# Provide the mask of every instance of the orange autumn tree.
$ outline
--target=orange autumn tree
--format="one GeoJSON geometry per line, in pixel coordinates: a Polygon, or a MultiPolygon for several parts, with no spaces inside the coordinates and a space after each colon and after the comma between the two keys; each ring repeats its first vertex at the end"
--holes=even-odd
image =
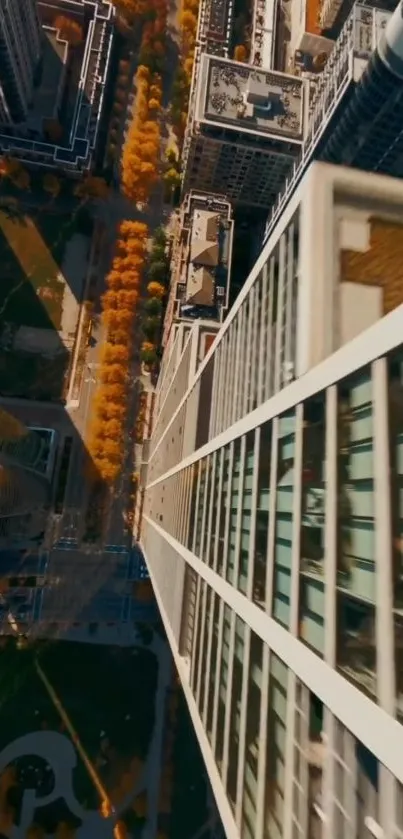
{"type": "Polygon", "coordinates": [[[129,379],[132,349],[132,329],[138,302],[138,292],[147,255],[148,228],[145,224],[133,221],[122,221],[118,227],[114,255],[109,273],[106,278],[106,291],[102,297],[102,322],[105,328],[107,338],[102,348],[99,372],[99,385],[94,402],[94,409],[89,438],[89,451],[99,476],[108,483],[114,483],[121,470],[124,454],[124,447],[129,379]]]}

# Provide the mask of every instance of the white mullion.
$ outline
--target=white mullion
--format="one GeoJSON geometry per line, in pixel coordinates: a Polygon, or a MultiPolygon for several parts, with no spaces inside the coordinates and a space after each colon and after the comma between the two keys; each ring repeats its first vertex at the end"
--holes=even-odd
{"type": "MultiPolygon", "coordinates": [[[[300,545],[301,523],[302,462],[303,454],[303,404],[301,403],[296,407],[295,426],[294,475],[292,522],[292,542],[291,565],[289,631],[298,638],[299,599],[300,545]]],[[[293,764],[294,756],[295,720],[296,676],[288,667],[286,726],[284,809],[285,818],[284,831],[284,839],[292,839],[293,811],[293,783],[294,779],[293,764]]]]}
{"type": "Polygon", "coordinates": [[[233,416],[234,423],[238,420],[240,415],[238,408],[239,393],[240,389],[240,383],[242,383],[241,356],[241,352],[243,329],[242,330],[243,320],[243,306],[239,311],[236,320],[238,325],[238,329],[236,338],[235,357],[234,391],[233,396],[234,407],[233,416]]]}
{"type": "Polygon", "coordinates": [[[226,405],[226,393],[225,388],[227,377],[228,358],[229,338],[229,333],[227,332],[222,344],[223,348],[222,361],[222,376],[220,384],[219,404],[220,406],[218,426],[217,433],[221,433],[225,430],[224,423],[224,413],[226,405]]]}
{"type": "Polygon", "coordinates": [[[191,550],[194,555],[195,553],[196,540],[198,527],[197,523],[199,508],[200,498],[201,470],[202,461],[198,461],[198,470],[197,483],[196,494],[195,509],[194,526],[194,530],[192,540],[191,550]]]}
{"type": "Polygon", "coordinates": [[[243,394],[241,406],[242,416],[249,414],[250,384],[251,386],[251,375],[250,371],[251,365],[252,335],[254,304],[254,298],[255,286],[253,286],[248,297],[247,329],[246,336],[245,372],[243,394]]]}
{"type": "Polygon", "coordinates": [[[236,528],[235,553],[234,561],[232,585],[238,588],[239,569],[240,561],[241,537],[242,537],[241,528],[243,505],[244,484],[245,474],[246,450],[246,436],[241,437],[239,478],[238,493],[237,523],[236,528]]]}
{"type": "Polygon", "coordinates": [[[211,456],[212,460],[212,464],[210,468],[211,475],[211,479],[210,486],[211,487],[210,494],[208,514],[207,532],[206,549],[204,557],[204,561],[209,565],[209,557],[211,542],[212,519],[213,513],[215,489],[215,478],[216,470],[217,450],[211,456]]]}
{"type": "Polygon", "coordinates": [[[268,530],[266,565],[266,582],[265,605],[265,610],[270,616],[272,613],[273,583],[274,554],[275,544],[276,520],[276,498],[277,476],[278,446],[278,440],[279,420],[277,417],[273,420],[272,427],[271,454],[270,475],[269,525],[268,530]]]}
{"type": "Polygon", "coordinates": [[[183,544],[188,545],[188,537],[190,524],[190,520],[192,508],[192,501],[193,489],[194,475],[196,464],[192,464],[189,474],[189,478],[187,492],[187,507],[185,516],[183,529],[182,536],[182,540],[183,544]]]}
{"type": "Polygon", "coordinates": [[[202,583],[202,579],[199,575],[197,576],[196,591],[195,618],[193,636],[191,656],[190,679],[190,684],[194,694],[196,686],[195,678],[196,658],[195,654],[198,641],[200,610],[200,602],[202,583]]]}
{"type": "Polygon", "coordinates": [[[206,458],[205,479],[203,505],[202,522],[200,544],[199,558],[203,560],[204,555],[204,551],[206,539],[206,524],[208,504],[208,500],[209,486],[210,482],[209,480],[211,472],[211,459],[212,455],[210,455],[206,458]]]}
{"type": "Polygon", "coordinates": [[[264,264],[262,271],[262,291],[260,317],[259,346],[258,379],[258,404],[261,404],[265,400],[264,385],[264,376],[268,359],[267,358],[266,348],[267,336],[265,329],[267,314],[266,306],[267,300],[268,274],[267,263],[264,264]]]}
{"type": "Polygon", "coordinates": [[[357,787],[357,779],[358,771],[356,754],[355,749],[355,737],[345,728],[344,734],[345,763],[350,782],[345,785],[346,789],[345,804],[344,808],[350,824],[350,836],[347,835],[346,839],[354,839],[357,835],[357,797],[356,793],[357,787]]]}
{"type": "Polygon", "coordinates": [[[230,398],[229,385],[231,374],[232,355],[231,352],[234,338],[233,329],[228,331],[228,340],[227,344],[228,348],[227,355],[227,362],[224,385],[223,386],[223,400],[224,404],[223,409],[223,415],[222,420],[223,430],[229,426],[228,418],[230,411],[230,398]]]}
{"type": "MultiPolygon", "coordinates": [[[[294,244],[294,223],[292,223],[287,230],[287,239],[286,246],[287,250],[286,269],[286,285],[287,289],[286,298],[285,327],[285,346],[284,361],[288,363],[293,363],[292,343],[293,339],[293,294],[294,262],[293,258],[294,244]]],[[[283,380],[284,383],[284,375],[283,380]]]]}
{"type": "Polygon", "coordinates": [[[217,658],[215,672],[215,682],[216,688],[214,694],[214,699],[212,723],[211,748],[214,755],[216,750],[218,712],[220,688],[220,678],[222,658],[223,640],[224,612],[224,602],[222,598],[220,602],[219,623],[217,645],[217,658]]]}
{"type": "Polygon", "coordinates": [[[217,406],[214,436],[221,432],[221,419],[223,403],[223,399],[222,395],[223,389],[223,385],[225,381],[225,360],[226,354],[225,350],[226,346],[226,342],[224,338],[220,345],[220,375],[218,383],[217,406]]]}
{"type": "Polygon", "coordinates": [[[206,665],[206,675],[204,689],[204,694],[202,698],[201,715],[205,727],[206,725],[206,720],[209,689],[209,679],[211,663],[212,643],[214,628],[215,599],[220,596],[213,590],[211,591],[210,610],[210,620],[208,628],[206,665]]]}
{"type": "Polygon", "coordinates": [[[202,672],[203,656],[203,645],[206,619],[208,595],[209,587],[207,583],[205,583],[203,588],[201,612],[200,639],[200,647],[199,645],[200,652],[194,693],[200,716],[201,716],[200,705],[200,696],[202,672]]]}
{"type": "Polygon", "coordinates": [[[261,429],[257,428],[255,432],[254,449],[254,460],[252,484],[249,543],[248,552],[248,563],[246,596],[251,600],[253,596],[254,564],[255,560],[255,548],[256,526],[258,494],[259,462],[260,456],[260,447],[261,429]]]}
{"type": "Polygon", "coordinates": [[[249,676],[250,663],[251,631],[250,627],[245,624],[243,666],[240,711],[239,741],[238,750],[238,762],[235,816],[239,828],[241,831],[244,781],[245,767],[246,740],[246,733],[248,702],[249,676]]]}
{"type": "Polygon", "coordinates": [[[395,671],[393,615],[391,607],[393,601],[392,570],[392,550],[389,447],[387,358],[380,358],[372,364],[373,419],[373,444],[375,524],[376,626],[377,695],[379,703],[387,713],[395,715],[395,671]]]}
{"type": "Polygon", "coordinates": [[[255,332],[253,337],[254,349],[255,383],[255,406],[258,407],[261,403],[262,399],[260,385],[260,367],[261,355],[263,344],[261,314],[263,307],[263,276],[260,272],[256,285],[257,290],[256,294],[255,311],[255,332]]]}
{"type": "Polygon", "coordinates": [[[259,734],[259,745],[256,802],[255,839],[263,839],[265,822],[265,798],[267,750],[268,728],[267,724],[269,695],[270,657],[270,651],[268,645],[264,644],[263,649],[261,692],[259,734]]]}
{"type": "Polygon", "coordinates": [[[231,619],[229,645],[228,662],[225,711],[224,728],[223,754],[222,761],[222,782],[225,790],[226,789],[229,755],[229,741],[231,717],[232,705],[234,698],[232,692],[232,687],[235,651],[236,623],[236,612],[231,609],[231,619]]]}
{"type": "MultiPolygon", "coordinates": [[[[391,521],[389,425],[388,406],[388,378],[387,359],[383,357],[375,361],[372,366],[373,408],[374,423],[373,442],[375,524],[376,626],[377,694],[379,703],[388,714],[395,715],[395,678],[394,636],[393,615],[390,605],[393,601],[393,565],[391,521]]],[[[396,794],[396,786],[393,776],[380,763],[379,804],[379,821],[386,837],[392,836],[393,826],[395,822],[396,794]]]]}
{"type": "Polygon", "coordinates": [[[178,514],[178,508],[180,487],[181,471],[175,477],[173,491],[173,503],[170,508],[169,519],[169,532],[175,531],[178,514]]]}
{"type": "Polygon", "coordinates": [[[213,374],[213,381],[211,403],[211,409],[209,427],[209,439],[213,439],[216,434],[216,423],[217,409],[219,394],[220,393],[218,384],[221,372],[219,364],[219,361],[221,349],[221,345],[219,345],[213,358],[214,369],[213,374]]]}
{"type": "Polygon", "coordinates": [[[322,839],[334,839],[334,801],[335,779],[335,730],[336,720],[332,712],[324,706],[324,735],[326,748],[325,753],[325,762],[322,777],[322,804],[324,819],[322,823],[323,835],[322,839]]]}
{"type": "Polygon", "coordinates": [[[233,324],[233,327],[230,333],[229,360],[229,365],[226,385],[227,401],[227,408],[225,420],[225,426],[228,427],[234,422],[233,415],[234,406],[233,399],[234,381],[235,371],[235,350],[237,338],[237,321],[235,320],[233,324]]]}
{"type": "Polygon", "coordinates": [[[282,353],[283,325],[285,286],[285,254],[286,250],[285,243],[285,235],[283,234],[280,239],[279,244],[279,272],[278,287],[277,310],[276,336],[275,347],[275,359],[274,392],[278,392],[281,388],[282,376],[282,353]]]}
{"type": "Polygon", "coordinates": [[[294,466],[293,470],[294,474],[292,521],[291,577],[290,582],[290,607],[289,630],[296,637],[298,637],[299,609],[299,585],[300,563],[301,521],[302,483],[303,449],[303,402],[296,406],[295,423],[295,435],[294,466]]]}
{"type": "Polygon", "coordinates": [[[268,320],[266,338],[266,364],[264,388],[264,399],[267,400],[272,396],[274,389],[274,375],[275,359],[273,351],[273,323],[274,301],[274,287],[275,265],[274,258],[272,255],[269,260],[268,277],[268,320]]]}
{"type": "Polygon", "coordinates": [[[182,542],[181,535],[181,530],[183,518],[183,513],[186,500],[187,478],[187,468],[180,475],[180,481],[178,501],[177,510],[177,515],[176,526],[175,530],[178,541],[182,542]]]}
{"type": "Polygon", "coordinates": [[[238,373],[237,380],[236,407],[237,420],[243,416],[242,411],[242,406],[243,394],[245,386],[245,364],[246,332],[245,328],[246,314],[246,301],[245,301],[240,311],[240,317],[239,340],[237,350],[238,355],[237,360],[237,369],[238,373]]]}
{"type": "Polygon", "coordinates": [[[228,562],[229,529],[230,528],[231,510],[232,482],[233,478],[234,452],[234,442],[232,441],[230,445],[230,454],[228,472],[227,501],[226,499],[226,514],[224,534],[223,555],[223,564],[221,576],[226,579],[227,566],[228,562]]]}
{"type": "Polygon", "coordinates": [[[221,448],[217,453],[217,457],[219,457],[219,473],[218,496],[217,501],[216,532],[215,545],[214,549],[213,564],[213,570],[217,569],[219,542],[219,536],[221,520],[222,499],[223,487],[224,461],[225,449],[221,448]]]}
{"type": "Polygon", "coordinates": [[[293,768],[294,752],[295,726],[296,702],[296,675],[292,672],[290,668],[287,668],[287,696],[285,738],[284,769],[284,826],[283,839],[292,839],[293,811],[293,796],[294,774],[293,768]]]}
{"type": "Polygon", "coordinates": [[[325,509],[324,554],[325,558],[324,569],[324,610],[325,614],[324,653],[324,659],[332,667],[336,667],[336,592],[337,570],[337,504],[338,486],[337,463],[338,441],[337,402],[337,388],[334,384],[326,390],[326,430],[325,453],[325,509]]]}

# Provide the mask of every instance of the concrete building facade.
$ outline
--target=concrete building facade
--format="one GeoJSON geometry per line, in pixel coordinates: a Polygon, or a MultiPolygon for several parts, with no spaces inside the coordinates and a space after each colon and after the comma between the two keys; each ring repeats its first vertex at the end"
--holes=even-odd
{"type": "Polygon", "coordinates": [[[403,222],[403,186],[399,180],[323,164],[311,165],[263,249],[236,302],[176,407],[151,439],[141,541],[162,616],[227,836],[256,839],[400,837],[403,827],[403,740],[401,634],[401,578],[403,354],[403,295],[401,287],[401,230],[403,222]]]}
{"type": "MultiPolygon", "coordinates": [[[[12,65],[15,69],[15,79],[22,77],[23,66],[18,57],[18,44],[24,47],[25,63],[30,55],[31,29],[31,16],[38,27],[38,47],[30,60],[30,76],[25,72],[25,104],[17,110],[6,106],[6,87],[0,97],[0,152],[33,167],[58,170],[77,176],[92,169],[96,152],[110,63],[114,32],[114,6],[110,3],[91,0],[7,0],[5,8],[0,14],[0,24],[3,19],[3,32],[9,55],[8,67],[12,65]],[[74,50],[54,25],[59,17],[71,19],[82,33],[82,50],[74,50]],[[20,43],[10,37],[11,19],[7,11],[15,7],[19,11],[13,20],[19,20],[20,43]],[[35,80],[34,67],[39,71],[35,80]],[[32,6],[32,15],[26,14],[32,6]]],[[[36,38],[32,36],[32,45],[36,45],[36,38]]]]}
{"type": "Polygon", "coordinates": [[[27,117],[29,108],[32,102],[35,76],[40,61],[42,46],[42,31],[37,10],[36,0],[5,0],[0,9],[0,122],[9,124],[21,122],[27,117]]]}

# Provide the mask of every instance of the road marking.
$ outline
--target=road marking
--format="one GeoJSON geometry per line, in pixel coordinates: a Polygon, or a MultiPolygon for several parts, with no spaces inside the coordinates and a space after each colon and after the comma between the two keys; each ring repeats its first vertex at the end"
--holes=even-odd
{"type": "Polygon", "coordinates": [[[108,553],[123,554],[129,555],[129,550],[126,546],[120,545],[107,545],[104,547],[104,551],[108,553]]]}

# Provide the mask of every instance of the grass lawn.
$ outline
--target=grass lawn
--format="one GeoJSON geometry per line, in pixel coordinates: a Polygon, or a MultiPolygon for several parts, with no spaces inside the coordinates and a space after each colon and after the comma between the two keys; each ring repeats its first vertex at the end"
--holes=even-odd
{"type": "Polygon", "coordinates": [[[55,215],[44,212],[29,215],[23,213],[10,215],[0,210],[0,256],[1,272],[0,295],[0,319],[20,325],[59,330],[61,322],[64,282],[60,274],[66,244],[75,232],[76,222],[71,216],[55,215]]]}
{"type": "MultiPolygon", "coordinates": [[[[41,666],[71,722],[80,741],[114,803],[118,804],[126,792],[132,788],[141,772],[151,739],[154,722],[154,702],[157,680],[157,660],[152,653],[142,650],[124,649],[66,642],[42,642],[33,648],[18,651],[13,640],[9,639],[0,650],[0,751],[18,737],[41,728],[58,731],[69,737],[61,718],[35,668],[36,655],[41,666]]],[[[99,799],[80,756],[73,778],[75,794],[82,805],[90,810],[99,808],[99,799]]],[[[79,826],[65,809],[63,802],[57,802],[37,810],[35,820],[51,833],[60,821],[67,820],[75,827],[79,826]]],[[[22,771],[35,764],[35,759],[28,755],[17,763],[18,780],[7,798],[14,810],[14,823],[18,823],[23,790],[28,787],[21,777],[22,771]]],[[[40,772],[42,786],[37,788],[38,797],[48,791],[42,787],[51,781],[40,772]]],[[[0,776],[0,793],[3,784],[0,776]]]]}

